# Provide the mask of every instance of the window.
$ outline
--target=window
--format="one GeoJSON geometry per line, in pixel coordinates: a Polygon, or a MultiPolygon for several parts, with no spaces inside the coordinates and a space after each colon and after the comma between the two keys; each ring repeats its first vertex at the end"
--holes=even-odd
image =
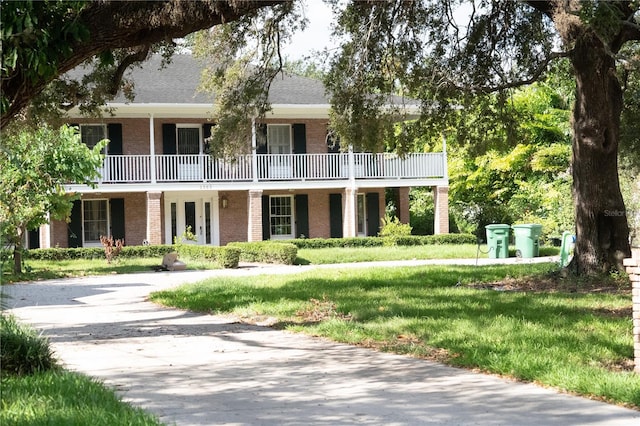
{"type": "Polygon", "coordinates": [[[293,238],[294,231],[293,228],[293,196],[270,196],[270,225],[271,237],[275,239],[282,238],[293,238]]]}
{"type": "Polygon", "coordinates": [[[182,127],[178,126],[177,129],[177,154],[200,154],[200,127],[182,127]]]}
{"type": "Polygon", "coordinates": [[[267,125],[267,135],[269,154],[291,154],[291,125],[267,125]]]}
{"type": "Polygon", "coordinates": [[[106,126],[102,124],[81,124],[80,127],[81,141],[85,144],[90,148],[93,148],[96,144],[102,140],[107,138],[106,126]]]}
{"type": "Polygon", "coordinates": [[[84,242],[83,246],[100,244],[100,236],[109,236],[109,225],[108,200],[105,199],[101,200],[83,200],[83,236],[84,242]]]}

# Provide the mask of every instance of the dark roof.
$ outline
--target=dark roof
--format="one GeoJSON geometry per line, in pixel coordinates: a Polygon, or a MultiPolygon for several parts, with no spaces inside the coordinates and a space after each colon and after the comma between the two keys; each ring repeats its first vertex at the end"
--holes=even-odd
{"type": "MultiPolygon", "coordinates": [[[[213,104],[213,95],[198,90],[203,66],[196,58],[189,54],[177,54],[172,57],[171,62],[161,68],[162,58],[155,54],[141,66],[135,66],[124,75],[134,81],[135,87],[134,91],[135,97],[133,104],[157,103],[166,104],[213,104]]],[[[275,79],[270,87],[269,101],[273,104],[324,105],[329,104],[322,82],[304,77],[281,73],[275,79]]],[[[79,67],[68,74],[73,78],[77,78],[85,72],[79,67]]],[[[128,103],[124,96],[120,95],[113,100],[114,103],[128,103]]]]}

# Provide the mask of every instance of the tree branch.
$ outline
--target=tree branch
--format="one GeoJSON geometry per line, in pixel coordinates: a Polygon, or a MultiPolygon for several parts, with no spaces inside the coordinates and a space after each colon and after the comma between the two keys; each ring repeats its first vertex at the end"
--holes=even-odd
{"type": "Polygon", "coordinates": [[[458,91],[465,91],[473,93],[481,93],[485,94],[523,86],[531,84],[539,80],[540,77],[552,61],[560,58],[567,57],[571,54],[571,50],[566,52],[551,52],[547,58],[539,64],[538,68],[536,68],[529,78],[521,80],[508,82],[494,86],[473,86],[470,88],[461,86],[455,82],[453,85],[458,91]]]}
{"type": "Polygon", "coordinates": [[[139,1],[133,2],[111,1],[90,2],[75,18],[89,30],[89,35],[84,40],[75,42],[70,50],[65,52],[58,50],[56,57],[47,58],[48,62],[55,65],[55,74],[46,78],[33,78],[33,70],[30,71],[26,61],[19,59],[16,69],[11,74],[2,76],[2,92],[9,104],[7,109],[2,113],[0,128],[4,128],[22,109],[54,79],[101,52],[121,48],[132,48],[140,46],[148,46],[164,41],[182,37],[196,31],[239,19],[254,12],[260,8],[273,6],[292,0],[239,0],[219,1],[215,0],[197,1],[166,0],[168,1],[139,1]]]}

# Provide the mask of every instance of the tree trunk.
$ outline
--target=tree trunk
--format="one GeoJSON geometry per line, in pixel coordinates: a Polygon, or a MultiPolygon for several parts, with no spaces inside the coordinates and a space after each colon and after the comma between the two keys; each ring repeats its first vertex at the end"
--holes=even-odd
{"type": "Polygon", "coordinates": [[[22,256],[23,246],[24,230],[21,226],[17,231],[17,237],[14,243],[14,249],[13,254],[14,266],[13,271],[15,275],[22,274],[22,256]]]}
{"type": "Polygon", "coordinates": [[[606,272],[613,268],[622,268],[622,258],[630,256],[629,231],[625,208],[619,185],[618,170],[618,144],[620,132],[620,118],[623,102],[621,86],[616,75],[614,59],[599,39],[592,33],[587,32],[577,39],[571,59],[576,80],[576,100],[573,117],[573,193],[575,208],[576,241],[574,257],[569,267],[576,273],[585,275],[606,272]]]}

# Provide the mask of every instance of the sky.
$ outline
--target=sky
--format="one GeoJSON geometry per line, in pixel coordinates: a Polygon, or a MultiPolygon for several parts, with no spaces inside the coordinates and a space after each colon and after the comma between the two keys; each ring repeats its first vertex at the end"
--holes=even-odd
{"type": "Polygon", "coordinates": [[[330,45],[330,25],[333,18],[330,8],[321,0],[305,0],[304,5],[305,15],[309,21],[306,29],[302,32],[297,33],[293,38],[292,43],[284,49],[285,53],[291,60],[301,59],[305,56],[311,54],[313,50],[319,51],[330,45]]]}

